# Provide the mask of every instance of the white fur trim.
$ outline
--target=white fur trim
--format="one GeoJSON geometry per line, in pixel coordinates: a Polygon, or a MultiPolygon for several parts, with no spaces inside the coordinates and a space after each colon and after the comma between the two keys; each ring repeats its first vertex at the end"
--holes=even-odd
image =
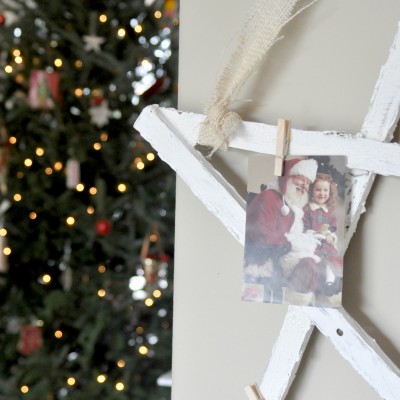
{"type": "Polygon", "coordinates": [[[304,160],[301,160],[298,162],[290,169],[289,176],[300,175],[298,176],[303,176],[307,178],[312,182],[315,180],[318,167],[318,162],[314,159],[308,159],[304,160]]]}
{"type": "Polygon", "coordinates": [[[282,270],[285,277],[289,276],[301,259],[308,258],[312,258],[318,264],[321,260],[315,253],[315,249],[320,243],[319,238],[315,235],[314,231],[307,231],[306,233],[298,232],[292,232],[285,234],[286,237],[292,246],[291,251],[280,259],[282,270]]]}

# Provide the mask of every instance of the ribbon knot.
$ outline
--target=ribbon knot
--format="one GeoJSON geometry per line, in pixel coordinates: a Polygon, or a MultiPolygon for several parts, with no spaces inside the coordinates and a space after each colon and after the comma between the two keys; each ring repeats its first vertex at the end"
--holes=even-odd
{"type": "Polygon", "coordinates": [[[210,152],[209,157],[213,155],[216,150],[220,149],[226,150],[228,147],[229,138],[231,134],[235,129],[241,120],[240,116],[236,113],[228,110],[222,106],[218,106],[213,107],[208,114],[207,119],[202,123],[198,140],[198,144],[212,147],[212,151],[210,152]]]}
{"type": "Polygon", "coordinates": [[[238,114],[229,110],[230,105],[236,100],[237,95],[245,82],[277,39],[280,31],[287,23],[317,0],[307,0],[305,5],[301,5],[299,10],[293,14],[296,4],[300,0],[256,0],[246,20],[240,36],[238,47],[232,54],[228,63],[218,80],[215,92],[210,103],[206,108],[206,120],[201,124],[198,139],[198,144],[212,147],[209,157],[218,149],[227,149],[230,136],[237,126],[241,119],[238,114]]]}

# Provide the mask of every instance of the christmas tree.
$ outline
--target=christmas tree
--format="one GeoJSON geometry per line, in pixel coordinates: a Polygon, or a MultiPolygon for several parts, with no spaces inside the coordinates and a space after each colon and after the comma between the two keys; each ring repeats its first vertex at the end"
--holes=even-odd
{"type": "Polygon", "coordinates": [[[0,0],[0,231],[0,399],[137,399],[170,399],[169,389],[156,385],[156,378],[171,368],[172,274],[174,203],[174,175],[133,128],[133,123],[144,106],[155,103],[165,106],[175,106],[176,94],[178,18],[176,0],[0,0]]]}

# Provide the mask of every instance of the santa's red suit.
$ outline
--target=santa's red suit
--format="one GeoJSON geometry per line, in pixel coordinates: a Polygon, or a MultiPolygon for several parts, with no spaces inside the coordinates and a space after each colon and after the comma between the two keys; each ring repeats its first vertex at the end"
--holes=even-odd
{"type": "Polygon", "coordinates": [[[269,189],[258,194],[247,206],[246,225],[246,240],[256,246],[276,246],[290,249],[290,245],[285,235],[290,229],[294,221],[294,214],[291,209],[287,215],[282,214],[281,210],[284,205],[283,196],[275,190],[269,189]]]}

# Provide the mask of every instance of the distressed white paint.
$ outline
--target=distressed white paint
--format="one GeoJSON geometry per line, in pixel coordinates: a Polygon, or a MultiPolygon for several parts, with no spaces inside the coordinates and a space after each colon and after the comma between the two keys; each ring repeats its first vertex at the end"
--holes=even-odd
{"type": "MultiPolygon", "coordinates": [[[[383,175],[400,176],[400,145],[396,143],[378,143],[374,140],[364,139],[361,133],[354,135],[329,131],[323,132],[292,129],[288,155],[343,155],[348,157],[348,168],[364,169],[367,164],[369,171],[383,175]]],[[[194,147],[196,143],[199,126],[206,117],[201,114],[189,113],[171,109],[162,108],[157,105],[153,105],[145,108],[139,118],[145,118],[147,123],[165,125],[173,132],[184,132],[185,140],[194,147]]],[[[275,126],[252,122],[241,122],[229,143],[229,147],[261,153],[274,155],[276,151],[276,143],[277,127],[275,126]]],[[[142,126],[142,122],[138,123],[142,126]]]]}
{"type": "Polygon", "coordinates": [[[344,309],[321,309],[309,307],[302,310],[316,325],[321,333],[328,337],[336,349],[370,385],[378,394],[383,399],[398,400],[400,397],[400,371],[396,366],[379,347],[357,323],[344,309]]]}
{"type": "Polygon", "coordinates": [[[217,216],[227,229],[240,243],[244,244],[244,233],[243,229],[245,222],[245,202],[232,186],[225,180],[219,172],[214,169],[206,159],[187,142],[180,132],[185,132],[184,127],[174,127],[168,119],[157,117],[155,106],[150,106],[139,117],[135,123],[135,127],[141,134],[157,151],[160,158],[170,165],[189,187],[193,192],[205,205],[210,212],[217,216]]]}
{"type": "MultiPolygon", "coordinates": [[[[394,39],[393,45],[390,50],[388,59],[385,64],[381,69],[370,103],[369,109],[360,132],[369,139],[381,142],[387,142],[392,140],[394,131],[400,116],[400,28],[394,39]]],[[[369,163],[365,163],[368,165],[368,172],[355,172],[350,182],[351,191],[351,202],[347,213],[349,217],[349,221],[351,225],[346,234],[346,249],[350,240],[356,229],[357,223],[361,214],[365,211],[365,202],[373,183],[375,177],[374,173],[380,172],[374,170],[369,167],[369,163]]],[[[376,148],[384,159],[388,156],[386,151],[376,148]]]]}
{"type": "MultiPolygon", "coordinates": [[[[270,400],[284,399],[294,377],[314,324],[325,335],[329,338],[337,350],[383,399],[398,400],[400,392],[400,371],[375,343],[343,309],[332,310],[290,306],[285,320],[260,386],[264,396],[270,400]],[[337,334],[339,328],[344,335],[337,334]]],[[[305,132],[294,130],[289,154],[317,154],[347,155],[349,167],[353,168],[351,181],[352,195],[348,216],[351,223],[347,235],[347,243],[355,229],[359,216],[364,211],[364,203],[372,184],[375,173],[400,176],[399,145],[378,143],[390,140],[399,117],[400,99],[400,56],[399,35],[397,35],[387,63],[383,68],[375,88],[370,107],[362,129],[365,139],[357,135],[353,137],[330,132],[305,132]]],[[[162,159],[168,163],[187,184],[212,213],[216,215],[239,242],[244,243],[245,204],[235,190],[193,147],[196,141],[198,125],[204,116],[167,110],[153,106],[144,110],[135,124],[136,129],[151,143],[162,159]]],[[[276,127],[252,123],[242,123],[231,141],[230,146],[274,155],[276,127]]]]}
{"type": "Polygon", "coordinates": [[[268,400],[277,399],[284,399],[290,387],[302,358],[305,349],[314,327],[314,321],[303,312],[304,307],[290,306],[282,326],[280,335],[273,348],[272,353],[277,356],[270,358],[267,368],[260,384],[260,389],[265,395],[268,400]],[[276,373],[269,373],[273,371],[276,373]]]}

